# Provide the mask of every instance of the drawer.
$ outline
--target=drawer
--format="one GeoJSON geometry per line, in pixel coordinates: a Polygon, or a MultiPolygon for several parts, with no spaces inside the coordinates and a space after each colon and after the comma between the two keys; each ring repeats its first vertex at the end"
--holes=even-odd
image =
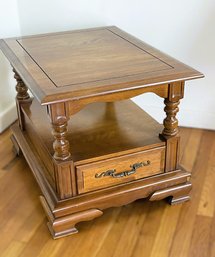
{"type": "Polygon", "coordinates": [[[77,176],[78,194],[83,193],[116,185],[132,181],[164,172],[165,147],[161,147],[149,150],[122,156],[109,159],[104,161],[100,161],[89,164],[81,165],[76,167],[77,176]]]}

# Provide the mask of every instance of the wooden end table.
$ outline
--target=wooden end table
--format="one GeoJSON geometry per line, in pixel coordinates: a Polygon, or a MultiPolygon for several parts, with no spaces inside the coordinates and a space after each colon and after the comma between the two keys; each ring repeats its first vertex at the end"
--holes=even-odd
{"type": "Polygon", "coordinates": [[[188,201],[191,188],[190,178],[191,174],[180,167],[178,162],[179,156],[179,138],[178,122],[176,116],[180,99],[184,96],[184,81],[204,77],[201,73],[164,54],[130,35],[115,27],[107,27],[6,39],[0,41],[0,47],[12,65],[16,80],[18,123],[12,126],[12,140],[18,155],[22,152],[32,171],[38,183],[42,193],[40,199],[49,220],[48,225],[53,237],[57,238],[77,232],[75,225],[79,222],[93,219],[103,214],[103,210],[110,207],[124,205],[141,198],[148,197],[150,201],[168,198],[171,204],[188,201]],[[152,92],[160,97],[164,98],[166,117],[162,126],[128,99],[147,92],[152,92]],[[33,97],[29,96],[28,89],[32,92],[33,97]]]}

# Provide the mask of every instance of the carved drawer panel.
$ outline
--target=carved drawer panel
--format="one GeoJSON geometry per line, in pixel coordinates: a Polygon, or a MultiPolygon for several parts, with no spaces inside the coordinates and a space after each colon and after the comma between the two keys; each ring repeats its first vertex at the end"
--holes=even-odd
{"type": "Polygon", "coordinates": [[[131,154],[109,159],[104,161],[99,161],[95,163],[82,165],[76,167],[78,189],[78,193],[83,193],[116,185],[132,181],[164,172],[165,147],[161,147],[149,150],[131,154]]]}

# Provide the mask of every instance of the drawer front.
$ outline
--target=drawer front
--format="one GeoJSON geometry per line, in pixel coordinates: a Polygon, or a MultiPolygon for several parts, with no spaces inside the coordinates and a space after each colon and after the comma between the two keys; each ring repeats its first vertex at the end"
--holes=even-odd
{"type": "Polygon", "coordinates": [[[112,186],[136,180],[142,178],[147,177],[164,172],[165,147],[160,147],[154,149],[113,158],[104,161],[100,161],[95,163],[90,164],[82,165],[76,167],[77,174],[78,194],[83,193],[112,186]]]}

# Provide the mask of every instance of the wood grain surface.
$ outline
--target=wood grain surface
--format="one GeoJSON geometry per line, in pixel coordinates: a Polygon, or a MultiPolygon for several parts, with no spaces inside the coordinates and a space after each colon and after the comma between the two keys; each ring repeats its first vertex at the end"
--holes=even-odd
{"type": "MultiPolygon", "coordinates": [[[[139,107],[130,100],[125,100],[112,103],[96,103],[90,104],[78,113],[72,116],[68,124],[68,137],[72,159],[78,165],[91,162],[97,160],[114,157],[120,155],[144,150],[156,147],[164,146],[165,142],[159,138],[159,133],[162,133],[163,126],[157,123],[151,116],[146,113],[139,107]]],[[[35,131],[47,149],[50,155],[53,155],[53,136],[51,133],[51,124],[46,112],[46,107],[41,105],[34,99],[31,105],[25,104],[22,108],[25,116],[26,128],[30,135],[33,130],[35,131]]],[[[38,137],[33,134],[31,138],[36,146],[38,143],[38,137]]]]}
{"type": "Polygon", "coordinates": [[[106,27],[46,34],[19,38],[4,39],[0,40],[0,48],[17,72],[23,79],[25,83],[42,104],[49,104],[53,102],[71,100],[96,96],[107,95],[112,93],[123,92],[145,87],[157,85],[203,77],[201,73],[152,47],[114,26],[106,27]]]}
{"type": "Polygon", "coordinates": [[[152,176],[164,172],[165,153],[166,147],[161,147],[150,150],[127,155],[106,160],[90,164],[83,165],[77,166],[77,176],[78,192],[82,193],[95,190],[96,189],[108,187],[112,185],[115,185],[132,181],[142,178],[152,176]],[[110,171],[114,171],[114,174],[118,174],[124,172],[128,172],[132,170],[133,165],[141,163],[146,164],[137,168],[134,173],[126,176],[118,177],[107,176],[95,177],[96,174],[99,175],[105,172],[110,171]]]}
{"type": "Polygon", "coordinates": [[[215,210],[214,191],[215,179],[214,175],[215,159],[215,132],[203,130],[181,128],[181,163],[187,170],[192,172],[192,178],[193,188],[190,202],[175,206],[169,206],[163,201],[150,202],[145,200],[139,200],[123,207],[107,209],[102,216],[92,221],[80,223],[76,226],[81,229],[81,233],[55,241],[50,236],[45,223],[46,218],[38,199],[39,189],[24,158],[16,158],[12,151],[12,144],[9,138],[11,133],[8,129],[0,137],[0,144],[4,146],[0,148],[0,229],[1,233],[0,246],[0,257],[7,257],[68,257],[78,256],[83,257],[140,257],[215,257],[215,210]]]}

